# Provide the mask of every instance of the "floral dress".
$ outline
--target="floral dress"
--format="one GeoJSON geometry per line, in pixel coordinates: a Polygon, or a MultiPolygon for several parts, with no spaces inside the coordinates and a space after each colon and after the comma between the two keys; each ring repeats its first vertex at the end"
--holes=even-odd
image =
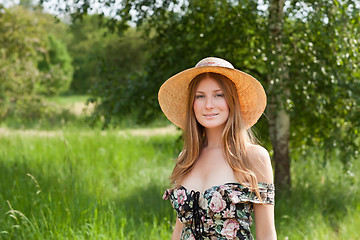
{"type": "Polygon", "coordinates": [[[252,222],[253,203],[274,204],[274,185],[269,183],[258,183],[261,200],[259,200],[254,192],[251,192],[249,188],[238,183],[228,183],[223,185],[214,186],[208,189],[203,193],[192,190],[190,191],[182,186],[172,189],[167,189],[164,194],[163,199],[165,200],[170,199],[172,206],[176,210],[179,220],[183,223],[183,227],[180,240],[196,240],[200,239],[207,240],[213,240],[218,239],[222,240],[229,239],[253,239],[250,230],[252,222]]]}

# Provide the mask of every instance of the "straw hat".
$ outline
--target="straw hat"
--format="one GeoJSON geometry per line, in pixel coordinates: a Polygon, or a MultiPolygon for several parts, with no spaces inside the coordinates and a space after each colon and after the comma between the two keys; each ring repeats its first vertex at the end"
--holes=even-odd
{"type": "Polygon", "coordinates": [[[185,125],[186,109],[189,83],[198,75],[202,73],[209,72],[218,73],[223,75],[230,79],[235,84],[240,102],[241,114],[242,117],[247,129],[254,125],[258,120],[262,114],[266,106],[266,94],[260,82],[250,75],[238,70],[234,68],[232,64],[223,59],[214,57],[208,57],[198,62],[195,67],[183,71],[173,76],[163,83],[163,84],[160,88],[158,95],[159,104],[166,117],[177,126],[184,129],[185,125]]]}

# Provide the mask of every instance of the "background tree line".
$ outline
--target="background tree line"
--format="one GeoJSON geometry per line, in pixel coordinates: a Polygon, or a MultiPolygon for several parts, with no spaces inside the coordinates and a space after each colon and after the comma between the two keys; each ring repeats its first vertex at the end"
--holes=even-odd
{"type": "Polygon", "coordinates": [[[20,122],[33,121],[45,118],[52,121],[63,115],[65,110],[47,101],[47,97],[55,96],[61,94],[88,94],[92,92],[97,93],[97,87],[105,76],[112,79],[121,74],[142,71],[143,57],[140,53],[145,43],[138,32],[134,29],[128,29],[122,38],[116,33],[111,33],[106,26],[100,26],[99,16],[95,15],[86,16],[81,20],[72,22],[58,19],[44,11],[41,6],[35,5],[30,1],[21,1],[19,5],[8,7],[0,6],[0,106],[0,122],[10,118],[20,122]]]}
{"type": "MultiPolygon", "coordinates": [[[[91,95],[90,101],[96,103],[93,121],[104,119],[103,125],[116,124],[118,120],[130,115],[134,121],[145,122],[162,117],[157,101],[157,92],[161,84],[171,75],[194,65],[200,59],[207,56],[217,56],[227,59],[239,69],[251,74],[261,81],[268,94],[268,107],[264,116],[257,125],[264,144],[273,151],[276,169],[276,185],[286,187],[290,185],[290,155],[299,156],[311,147],[322,149],[324,165],[329,154],[335,154],[343,160],[345,168],[351,164],[351,160],[359,154],[360,72],[357,64],[360,60],[359,51],[359,5],[358,1],[274,0],[261,2],[253,0],[233,1],[229,0],[193,1],[180,1],[172,0],[156,1],[142,0],[138,1],[126,0],[120,5],[110,1],[99,1],[96,5],[110,8],[117,14],[112,17],[105,17],[103,12],[96,16],[87,16],[86,13],[95,7],[88,0],[75,6],[67,6],[64,1],[58,0],[58,5],[53,7],[59,12],[69,14],[74,21],[69,27],[70,31],[58,38],[65,44],[72,58],[73,74],[71,84],[72,91],[87,92],[91,95]],[[136,24],[136,29],[129,26],[131,22],[136,24]]],[[[49,52],[49,48],[43,47],[42,54],[38,51],[34,54],[43,60],[43,54],[49,52]]],[[[40,95],[45,93],[40,91],[41,87],[33,87],[34,91],[40,95]]],[[[44,86],[46,80],[39,81],[39,86],[44,86]]],[[[33,49],[41,45],[36,41],[33,49]]],[[[49,72],[49,66],[41,71],[49,72]]],[[[37,69],[43,65],[36,63],[37,69]]]]}

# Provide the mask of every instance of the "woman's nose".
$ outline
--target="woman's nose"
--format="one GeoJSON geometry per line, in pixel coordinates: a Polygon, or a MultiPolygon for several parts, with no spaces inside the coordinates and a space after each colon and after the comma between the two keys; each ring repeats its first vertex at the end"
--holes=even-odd
{"type": "Polygon", "coordinates": [[[214,108],[214,106],[212,98],[207,98],[205,107],[206,109],[210,109],[214,108]]]}

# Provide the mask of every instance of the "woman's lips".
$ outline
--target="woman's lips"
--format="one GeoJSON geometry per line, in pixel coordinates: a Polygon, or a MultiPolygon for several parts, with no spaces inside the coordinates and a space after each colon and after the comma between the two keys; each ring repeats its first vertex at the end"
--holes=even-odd
{"type": "Polygon", "coordinates": [[[209,118],[213,118],[217,116],[218,114],[219,113],[216,113],[212,114],[203,114],[204,117],[209,118]]]}

